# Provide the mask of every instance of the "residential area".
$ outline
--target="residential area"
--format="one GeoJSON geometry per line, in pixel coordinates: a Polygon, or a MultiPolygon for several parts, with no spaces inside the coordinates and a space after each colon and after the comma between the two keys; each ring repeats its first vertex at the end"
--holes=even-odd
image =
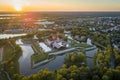
{"type": "MultiPolygon", "coordinates": [[[[119,69],[120,61],[120,36],[119,38],[120,32],[120,16],[108,16],[104,15],[104,16],[99,15],[96,13],[92,13],[93,15],[92,16],[86,15],[81,15],[81,13],[74,13],[74,17],[73,15],[72,17],[73,13],[64,13],[62,14],[54,13],[54,15],[51,14],[46,12],[47,13],[40,13],[46,15],[41,17],[38,13],[29,13],[16,15],[12,14],[7,14],[3,16],[0,16],[0,69],[0,73],[2,76],[0,79],[6,76],[8,76],[2,80],[8,80],[9,78],[15,80],[20,80],[18,79],[24,80],[25,77],[28,76],[36,74],[37,75],[39,71],[43,71],[45,70],[49,72],[49,70],[52,72],[58,71],[59,72],[63,69],[67,70],[68,67],[68,71],[66,74],[70,73],[69,72],[69,67],[71,70],[71,67],[77,69],[79,68],[79,70],[83,69],[84,71],[79,75],[83,77],[82,78],[82,79],[88,77],[89,71],[94,69],[99,70],[101,67],[106,69],[106,72],[105,77],[109,68],[113,70],[112,73],[115,73],[114,69],[117,70],[119,69]],[[66,14],[70,16],[65,16],[66,14]]],[[[60,74],[58,75],[63,75],[63,73],[58,73],[60,74]]],[[[62,79],[57,79],[60,80],[64,80],[62,79]]],[[[94,70],[93,73],[94,75],[94,70]]],[[[107,77],[109,76],[108,74],[107,77]]]]}

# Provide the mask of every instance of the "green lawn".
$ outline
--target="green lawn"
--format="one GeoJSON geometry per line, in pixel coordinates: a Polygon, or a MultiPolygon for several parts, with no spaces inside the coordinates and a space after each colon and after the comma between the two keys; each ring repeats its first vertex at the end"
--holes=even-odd
{"type": "Polygon", "coordinates": [[[32,40],[31,41],[32,47],[35,53],[42,55],[40,54],[44,55],[45,54],[43,50],[41,49],[36,41],[32,40]]]}
{"type": "Polygon", "coordinates": [[[70,39],[71,43],[71,47],[82,47],[87,48],[92,47],[92,46],[85,43],[77,43],[77,41],[73,40],[70,39]]]}
{"type": "Polygon", "coordinates": [[[96,42],[93,42],[93,44],[104,49],[105,49],[105,46],[102,45],[96,42]]]}
{"type": "Polygon", "coordinates": [[[92,46],[85,43],[78,43],[80,44],[75,44],[81,47],[87,48],[92,47],[92,46]]]}
{"type": "Polygon", "coordinates": [[[36,63],[37,63],[44,60],[48,58],[48,53],[45,53],[39,46],[36,41],[32,40],[31,41],[32,47],[35,53],[35,55],[34,53],[31,57],[33,62],[36,63]]]}
{"type": "Polygon", "coordinates": [[[48,54],[47,53],[43,55],[37,54],[33,54],[31,57],[35,64],[36,63],[37,63],[44,60],[48,58],[48,54]]]}

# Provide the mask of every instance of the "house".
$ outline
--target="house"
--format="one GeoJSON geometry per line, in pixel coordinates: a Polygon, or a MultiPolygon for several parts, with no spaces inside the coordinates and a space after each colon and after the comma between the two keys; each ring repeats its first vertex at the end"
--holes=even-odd
{"type": "Polygon", "coordinates": [[[39,48],[40,46],[42,48],[44,52],[50,52],[52,49],[45,44],[46,43],[40,42],[39,44],[39,48]]]}
{"type": "Polygon", "coordinates": [[[75,35],[75,39],[78,41],[82,42],[86,41],[86,36],[83,36],[75,35]]]}
{"type": "Polygon", "coordinates": [[[71,31],[68,31],[64,30],[65,37],[66,36],[68,37],[71,36],[71,31]]]}
{"type": "Polygon", "coordinates": [[[46,39],[45,41],[45,45],[46,43],[49,47],[50,46],[55,49],[61,49],[66,47],[67,43],[67,42],[61,39],[59,40],[52,40],[46,39]]]}
{"type": "Polygon", "coordinates": [[[51,43],[54,42],[48,39],[46,39],[45,42],[48,46],[51,46],[51,43]]]}
{"type": "Polygon", "coordinates": [[[66,42],[62,40],[57,40],[51,43],[51,47],[55,49],[61,49],[66,47],[67,42],[66,42]]]}
{"type": "Polygon", "coordinates": [[[45,44],[49,45],[48,46],[53,48],[54,49],[60,49],[65,48],[67,44],[67,40],[65,40],[63,39],[61,34],[58,32],[55,34],[53,34],[49,37],[50,38],[45,40],[45,44]]]}
{"type": "Polygon", "coordinates": [[[34,40],[38,40],[38,38],[35,34],[33,38],[34,40]]]}

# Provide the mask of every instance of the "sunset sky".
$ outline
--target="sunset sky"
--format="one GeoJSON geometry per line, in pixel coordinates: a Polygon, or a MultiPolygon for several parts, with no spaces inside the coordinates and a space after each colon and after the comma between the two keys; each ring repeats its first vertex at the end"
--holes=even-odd
{"type": "Polygon", "coordinates": [[[120,0],[0,0],[0,11],[120,11],[120,0]]]}

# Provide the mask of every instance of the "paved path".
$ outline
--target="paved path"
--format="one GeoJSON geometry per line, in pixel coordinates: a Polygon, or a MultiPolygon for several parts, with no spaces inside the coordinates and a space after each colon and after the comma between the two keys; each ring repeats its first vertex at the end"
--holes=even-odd
{"type": "Polygon", "coordinates": [[[33,65],[33,68],[37,68],[36,67],[49,62],[55,59],[53,58],[51,59],[47,59],[43,61],[41,61],[33,65]]]}
{"type": "Polygon", "coordinates": [[[68,49],[56,52],[52,53],[49,53],[49,55],[58,55],[63,53],[72,51],[78,49],[76,48],[71,48],[69,49],[68,49]]]}
{"type": "Polygon", "coordinates": [[[8,42],[13,49],[15,49],[14,45],[10,42],[12,41],[8,41],[8,42]]]}
{"type": "Polygon", "coordinates": [[[31,46],[31,44],[18,44],[22,46],[22,45],[25,46],[31,46]]]}
{"type": "Polygon", "coordinates": [[[64,50],[59,51],[57,52],[49,53],[49,55],[60,55],[60,54],[72,51],[76,50],[80,48],[84,49],[86,51],[91,50],[96,48],[94,45],[93,47],[87,48],[80,47],[76,47],[64,50]]]}
{"type": "Polygon", "coordinates": [[[12,80],[11,79],[9,75],[5,70],[4,72],[6,75],[8,79],[8,80],[12,80]]]}
{"type": "Polygon", "coordinates": [[[3,47],[1,48],[0,49],[0,62],[2,62],[3,51],[3,47]]]}

